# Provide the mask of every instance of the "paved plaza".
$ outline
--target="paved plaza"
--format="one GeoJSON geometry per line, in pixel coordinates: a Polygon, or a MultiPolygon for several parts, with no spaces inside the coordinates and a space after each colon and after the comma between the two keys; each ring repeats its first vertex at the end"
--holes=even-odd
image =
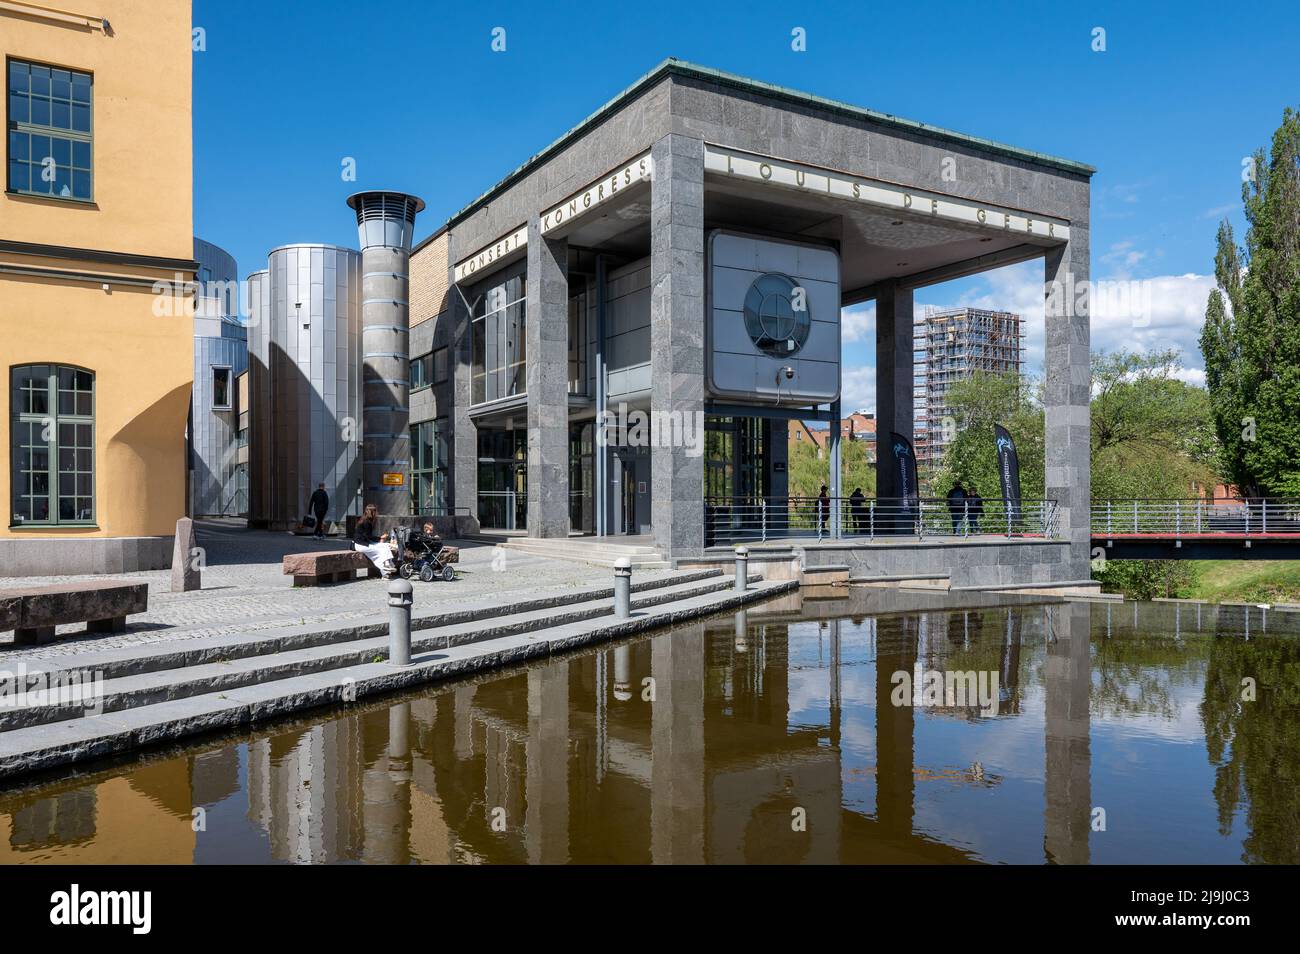
{"type": "MultiPolygon", "coordinates": [[[[237,521],[196,521],[196,533],[206,562],[200,591],[172,593],[169,570],[116,574],[110,578],[141,580],[149,583],[149,612],[129,617],[127,631],[116,634],[83,634],[84,624],[59,627],[60,640],[40,647],[14,647],[12,633],[0,635],[0,667],[27,660],[52,659],[83,651],[124,647],[162,641],[255,632],[277,626],[342,623],[386,612],[386,582],[377,578],[330,586],[293,588],[292,578],[282,575],[281,561],[284,554],[350,548],[350,543],[336,538],[324,542],[280,532],[249,530],[237,521]]],[[[496,595],[508,603],[536,592],[613,581],[610,569],[511,551],[481,541],[448,541],[462,548],[455,582],[413,583],[416,609],[442,605],[450,607],[467,600],[496,595]]],[[[37,586],[50,583],[107,578],[83,576],[0,578],[0,589],[37,586]]],[[[669,571],[639,571],[638,579],[659,576],[669,571]]]]}

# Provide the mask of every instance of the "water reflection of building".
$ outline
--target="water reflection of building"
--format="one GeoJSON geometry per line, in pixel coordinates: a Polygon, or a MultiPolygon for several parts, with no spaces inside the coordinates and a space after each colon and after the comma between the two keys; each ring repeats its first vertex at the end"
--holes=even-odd
{"type": "Polygon", "coordinates": [[[1039,674],[1045,699],[1044,858],[1070,864],[1089,860],[1090,781],[1088,606],[1079,603],[1016,613],[1030,627],[1043,620],[1041,667],[1019,670],[1017,630],[1002,611],[987,614],[984,625],[898,597],[897,611],[853,620],[839,606],[811,604],[796,597],[726,619],[698,623],[663,634],[550,661],[524,671],[443,687],[423,696],[183,758],[148,763],[121,777],[46,790],[0,814],[0,860],[23,860],[42,852],[59,859],[189,861],[197,844],[230,836],[230,826],[194,834],[192,808],[228,801],[244,781],[248,815],[270,860],[294,862],[695,863],[752,862],[961,863],[974,855],[918,824],[918,803],[933,775],[924,760],[923,711],[892,704],[893,672],[911,671],[918,661],[962,655],[1005,672],[1015,701],[1023,682],[1039,674]],[[852,666],[871,666],[875,679],[853,680],[852,666]],[[845,719],[845,673],[855,709],[845,719]]]}
{"type": "Polygon", "coordinates": [[[0,812],[0,865],[38,860],[52,860],[72,864],[116,864],[120,863],[171,864],[190,863],[194,851],[192,758],[176,758],[145,763],[126,775],[109,777],[100,781],[82,779],[53,785],[16,797],[9,812],[0,812]]]}
{"type": "Polygon", "coordinates": [[[361,774],[356,768],[360,747],[358,719],[342,718],[301,732],[259,739],[249,744],[248,784],[248,818],[268,833],[272,858],[300,864],[355,859],[363,843],[363,799],[361,774]]]}

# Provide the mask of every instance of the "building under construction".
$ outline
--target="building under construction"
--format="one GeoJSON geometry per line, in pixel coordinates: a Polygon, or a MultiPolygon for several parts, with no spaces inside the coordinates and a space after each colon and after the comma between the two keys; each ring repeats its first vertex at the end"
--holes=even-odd
{"type": "Polygon", "coordinates": [[[947,394],[954,383],[970,378],[975,372],[998,373],[1020,373],[1024,358],[1024,331],[1021,315],[966,307],[943,310],[930,307],[914,320],[914,442],[919,466],[932,468],[940,465],[947,445],[956,437],[956,423],[951,419],[945,427],[945,418],[951,418],[947,394]]]}

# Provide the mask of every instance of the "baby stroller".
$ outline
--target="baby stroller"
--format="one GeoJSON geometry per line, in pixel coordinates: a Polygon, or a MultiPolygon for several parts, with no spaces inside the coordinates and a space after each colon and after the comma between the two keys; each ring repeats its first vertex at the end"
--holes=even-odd
{"type": "Polygon", "coordinates": [[[396,532],[401,558],[398,571],[404,579],[411,580],[417,578],[423,582],[431,582],[439,578],[449,583],[456,578],[452,564],[459,562],[459,548],[444,546],[440,537],[435,534],[429,535],[412,528],[399,528],[396,532]]]}

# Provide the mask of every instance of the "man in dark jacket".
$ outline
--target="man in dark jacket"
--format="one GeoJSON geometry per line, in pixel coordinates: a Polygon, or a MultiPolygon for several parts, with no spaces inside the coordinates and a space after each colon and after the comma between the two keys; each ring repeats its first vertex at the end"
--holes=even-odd
{"type": "Polygon", "coordinates": [[[947,495],[947,501],[952,523],[953,535],[960,534],[962,522],[965,516],[966,502],[966,493],[959,479],[947,495]]]}
{"type": "Polygon", "coordinates": [[[983,501],[976,488],[972,486],[967,494],[966,502],[969,526],[971,534],[980,534],[979,521],[984,512],[983,501]]]}
{"type": "Polygon", "coordinates": [[[321,482],[311,496],[308,503],[308,511],[315,517],[315,529],[314,536],[318,539],[324,539],[324,521],[329,508],[329,497],[325,489],[325,484],[321,482]]]}
{"type": "Polygon", "coordinates": [[[864,515],[866,507],[866,499],[860,487],[854,489],[849,499],[852,533],[862,533],[866,521],[864,515]]]}

